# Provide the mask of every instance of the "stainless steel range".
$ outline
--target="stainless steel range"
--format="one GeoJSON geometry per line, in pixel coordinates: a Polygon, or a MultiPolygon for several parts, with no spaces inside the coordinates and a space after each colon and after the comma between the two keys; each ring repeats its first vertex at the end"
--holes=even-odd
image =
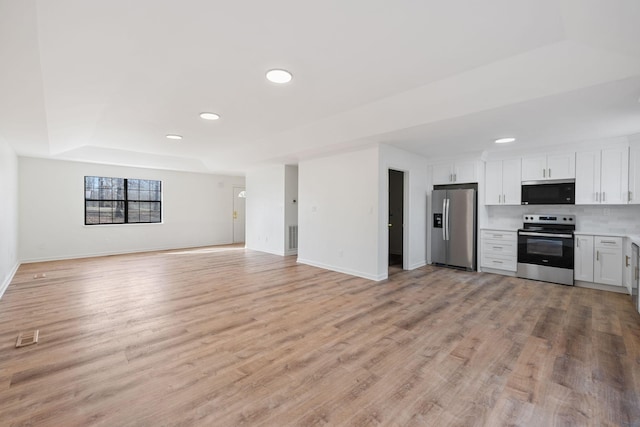
{"type": "Polygon", "coordinates": [[[575,215],[551,215],[525,214],[523,218],[524,222],[523,228],[518,230],[517,276],[519,277],[568,285],[574,285],[574,245],[575,215]]]}

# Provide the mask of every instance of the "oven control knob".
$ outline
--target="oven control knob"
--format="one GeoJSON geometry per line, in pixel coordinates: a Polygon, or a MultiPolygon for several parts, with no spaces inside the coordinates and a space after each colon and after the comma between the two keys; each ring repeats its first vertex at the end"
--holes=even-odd
{"type": "Polygon", "coordinates": [[[567,218],[563,218],[564,221],[567,221],[567,218]]]}

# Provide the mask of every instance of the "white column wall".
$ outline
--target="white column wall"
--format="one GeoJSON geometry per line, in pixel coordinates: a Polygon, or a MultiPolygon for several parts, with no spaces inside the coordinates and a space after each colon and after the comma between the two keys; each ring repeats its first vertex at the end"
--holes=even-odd
{"type": "Polygon", "coordinates": [[[379,263],[379,175],[379,151],[378,147],[299,162],[299,237],[298,262],[375,280],[380,280],[386,276],[386,269],[382,275],[379,263]]]}
{"type": "Polygon", "coordinates": [[[0,139],[0,298],[5,291],[18,267],[18,230],[19,226],[18,215],[18,158],[12,147],[4,141],[0,139]]]}
{"type": "Polygon", "coordinates": [[[285,255],[285,165],[280,165],[259,168],[248,172],[246,178],[246,189],[247,193],[246,204],[246,247],[250,249],[280,255],[285,255]]]}

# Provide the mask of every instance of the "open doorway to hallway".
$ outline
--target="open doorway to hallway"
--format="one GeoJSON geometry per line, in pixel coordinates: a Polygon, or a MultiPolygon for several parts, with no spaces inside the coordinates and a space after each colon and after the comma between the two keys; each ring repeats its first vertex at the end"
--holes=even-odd
{"type": "Polygon", "coordinates": [[[388,205],[389,209],[388,218],[388,266],[402,269],[403,265],[403,249],[404,243],[403,239],[404,215],[404,186],[405,172],[389,169],[388,172],[388,205]]]}

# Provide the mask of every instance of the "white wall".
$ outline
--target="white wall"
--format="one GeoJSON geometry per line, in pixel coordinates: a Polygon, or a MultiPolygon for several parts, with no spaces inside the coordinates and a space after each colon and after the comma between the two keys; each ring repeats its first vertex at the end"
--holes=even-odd
{"type": "Polygon", "coordinates": [[[284,202],[285,210],[285,253],[288,255],[297,254],[297,249],[289,249],[288,240],[289,236],[288,235],[289,226],[298,225],[298,166],[287,165],[285,168],[285,195],[284,193],[285,198],[284,202]]]}
{"type": "Polygon", "coordinates": [[[0,298],[5,291],[18,267],[18,229],[19,225],[18,216],[18,158],[11,146],[0,139],[0,298]]]}
{"type": "Polygon", "coordinates": [[[388,251],[388,170],[392,169],[405,172],[404,226],[403,233],[403,268],[408,269],[414,269],[426,264],[427,260],[427,196],[430,189],[427,164],[427,158],[390,146],[380,145],[380,174],[381,178],[379,194],[380,205],[379,216],[379,234],[380,238],[379,249],[379,275],[387,274],[388,251]]]}
{"type": "Polygon", "coordinates": [[[232,243],[233,185],[244,186],[244,178],[204,174],[147,169],[21,157],[19,161],[19,203],[20,209],[19,258],[23,261],[39,261],[142,251],[232,243]],[[84,179],[85,175],[162,180],[163,197],[163,224],[102,225],[84,226],[84,179]]]}
{"type": "Polygon", "coordinates": [[[384,269],[379,266],[379,227],[380,177],[379,148],[374,148],[304,161],[299,163],[299,239],[298,262],[375,280],[380,280],[386,277],[386,259],[384,269]]]}
{"type": "Polygon", "coordinates": [[[248,172],[246,178],[246,189],[247,193],[246,204],[246,247],[250,249],[280,255],[285,255],[285,211],[284,207],[285,197],[285,166],[277,165],[256,169],[248,172]]]}

